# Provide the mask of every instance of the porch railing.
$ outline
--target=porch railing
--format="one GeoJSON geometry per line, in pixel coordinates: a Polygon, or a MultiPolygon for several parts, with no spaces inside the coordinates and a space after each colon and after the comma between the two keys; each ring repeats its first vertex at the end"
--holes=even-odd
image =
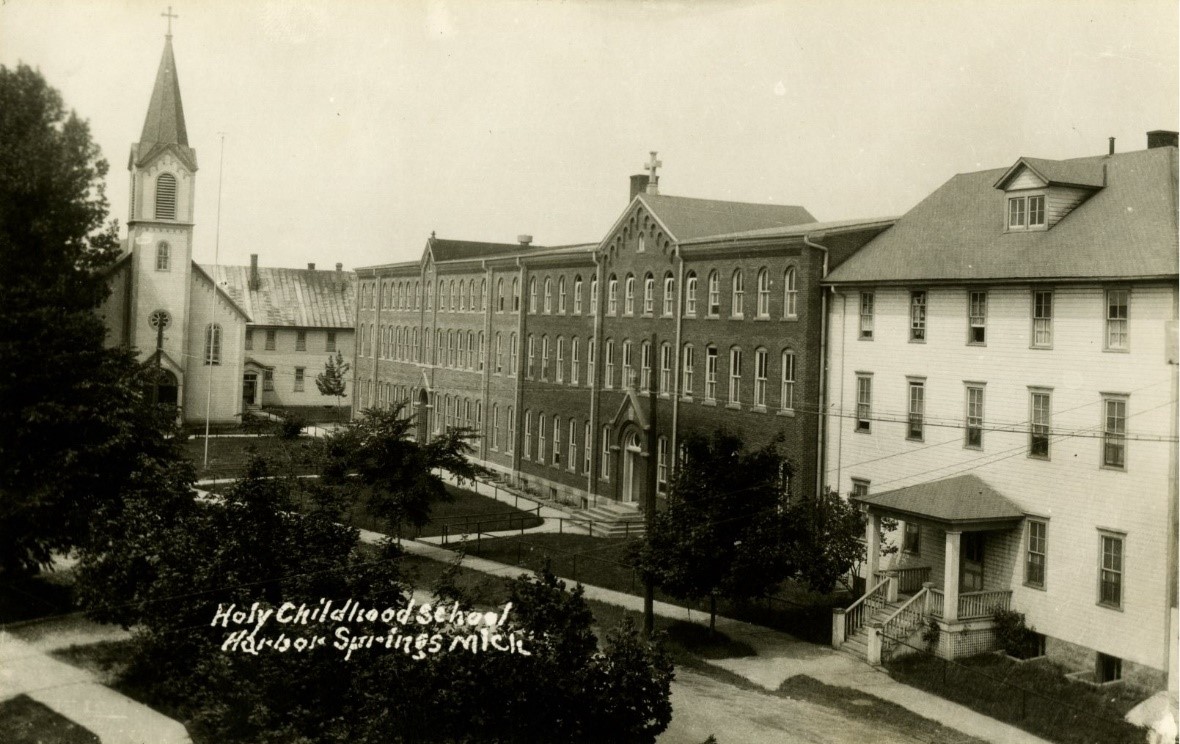
{"type": "Polygon", "coordinates": [[[913,566],[915,567],[895,568],[880,571],[875,575],[878,580],[889,577],[896,577],[898,581],[898,592],[906,594],[913,594],[918,592],[923,588],[923,584],[930,581],[931,567],[925,566],[913,566]]]}
{"type": "Polygon", "coordinates": [[[883,661],[888,661],[894,648],[900,643],[906,641],[913,632],[922,624],[926,599],[927,589],[923,587],[911,597],[882,623],[880,631],[881,641],[881,656],[883,661]]]}
{"type": "Polygon", "coordinates": [[[941,589],[929,588],[929,595],[930,599],[929,606],[930,614],[940,618],[943,616],[944,600],[944,593],[941,589]]]}
{"type": "Polygon", "coordinates": [[[875,612],[886,605],[886,591],[888,583],[888,578],[878,582],[863,596],[857,600],[845,610],[845,633],[844,638],[849,638],[856,633],[875,612]]]}
{"type": "Polygon", "coordinates": [[[991,617],[995,610],[1000,609],[1006,610],[1010,608],[1011,590],[994,590],[966,593],[959,595],[959,620],[965,620],[991,617]]]}

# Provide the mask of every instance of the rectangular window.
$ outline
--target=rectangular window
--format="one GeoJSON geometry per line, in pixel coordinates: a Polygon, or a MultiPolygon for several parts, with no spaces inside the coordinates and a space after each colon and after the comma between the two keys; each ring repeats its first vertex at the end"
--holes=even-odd
{"type": "Polygon", "coordinates": [[[924,381],[908,381],[908,418],[907,439],[922,441],[924,434],[924,381]]]}
{"type": "Polygon", "coordinates": [[[600,477],[604,480],[609,480],[610,472],[610,439],[611,429],[609,425],[605,425],[602,430],[602,445],[600,471],[600,477]]]}
{"type": "Polygon", "coordinates": [[[875,298],[873,292],[860,292],[860,309],[859,338],[869,340],[873,339],[874,329],[874,304],[875,298]]]}
{"type": "Polygon", "coordinates": [[[969,315],[968,344],[984,344],[986,340],[987,296],[986,291],[971,291],[969,295],[969,315]]]}
{"type": "Polygon", "coordinates": [[[589,421],[584,425],[583,448],[583,462],[582,473],[589,475],[591,467],[591,455],[593,448],[593,443],[591,435],[591,431],[589,421]]]}
{"type": "Polygon", "coordinates": [[[673,350],[671,345],[666,343],[661,346],[660,376],[659,383],[659,391],[664,394],[670,394],[672,390],[671,380],[673,360],[673,350]]]}
{"type": "Polygon", "coordinates": [[[536,350],[535,345],[535,339],[533,335],[530,335],[527,340],[527,354],[526,379],[533,379],[534,374],[536,350]]]}
{"type": "Polygon", "coordinates": [[[927,299],[925,291],[912,291],[910,299],[910,341],[924,341],[926,338],[926,301],[927,299]]]}
{"type": "Polygon", "coordinates": [[[1028,196],[1028,223],[1029,227],[1045,226],[1045,195],[1028,196]]]}
{"type": "Polygon", "coordinates": [[[594,383],[595,373],[595,353],[596,345],[593,338],[587,338],[587,365],[586,369],[587,385],[592,387],[594,383]]]}
{"type": "Polygon", "coordinates": [[[1047,522],[1029,519],[1028,523],[1025,574],[1025,584],[1043,589],[1045,585],[1045,570],[1047,550],[1047,522]]]}
{"type": "Polygon", "coordinates": [[[1030,443],[1029,456],[1043,458],[1049,458],[1049,436],[1051,424],[1050,411],[1050,393],[1046,391],[1031,391],[1030,396],[1031,415],[1030,420],[1030,443]]]}
{"type": "Polygon", "coordinates": [[[965,446],[969,448],[978,449],[982,448],[984,394],[984,387],[979,385],[967,385],[966,390],[966,407],[965,446]]]}
{"type": "Polygon", "coordinates": [[[254,350],[253,335],[253,329],[246,329],[245,333],[244,344],[244,350],[254,350]]]}
{"type": "Polygon", "coordinates": [[[1123,351],[1128,349],[1128,319],[1129,291],[1124,289],[1106,291],[1106,349],[1123,351]]]}
{"type": "Polygon", "coordinates": [[[266,330],[265,350],[276,350],[276,339],[277,331],[273,329],[266,330]]]}
{"type": "Polygon", "coordinates": [[[530,459],[531,454],[532,434],[532,416],[530,412],[526,411],[524,416],[523,450],[522,455],[523,459],[530,459]]]}
{"type": "Polygon", "coordinates": [[[273,370],[263,370],[263,391],[274,391],[274,375],[273,370]]]}
{"type": "Polygon", "coordinates": [[[1123,537],[1107,534],[1100,534],[1100,551],[1099,604],[1115,608],[1121,608],[1122,592],[1123,560],[1123,537]]]}
{"type": "Polygon", "coordinates": [[[1103,466],[1121,469],[1125,468],[1127,400],[1125,397],[1104,397],[1103,466]]]}
{"type": "Polygon", "coordinates": [[[872,379],[867,375],[857,375],[857,406],[856,431],[869,433],[871,430],[872,379]]]}
{"type": "Polygon", "coordinates": [[[571,358],[570,383],[575,386],[579,384],[580,380],[580,357],[579,342],[577,338],[571,339],[571,358]]]}
{"type": "Polygon", "coordinates": [[[554,468],[560,466],[561,448],[561,432],[560,417],[556,415],[553,418],[553,430],[552,449],[551,453],[552,459],[551,463],[554,468]]]}
{"type": "Polygon", "coordinates": [[[780,394],[780,406],[781,410],[786,411],[793,410],[793,404],[795,381],[795,354],[790,350],[785,350],[781,356],[782,376],[780,394]]]}
{"type": "Polygon", "coordinates": [[[716,347],[709,346],[706,351],[706,379],[705,398],[709,401],[715,401],[716,397],[717,379],[717,370],[718,356],[716,347]]]}
{"type": "Polygon", "coordinates": [[[558,337],[556,344],[555,373],[555,381],[559,383],[564,382],[564,350],[565,342],[562,337],[558,337]]]}
{"type": "Polygon", "coordinates": [[[768,352],[764,349],[756,350],[755,371],[754,405],[765,409],[766,403],[767,373],[768,371],[768,352]]]}
{"type": "Polygon", "coordinates": [[[673,314],[675,297],[674,288],[674,280],[670,275],[664,278],[663,291],[663,305],[662,312],[664,316],[670,316],[673,314]]]}
{"type": "Polygon", "coordinates": [[[306,331],[301,330],[297,331],[295,351],[306,351],[306,339],[307,341],[306,331]]]}
{"type": "Polygon", "coordinates": [[[661,494],[666,494],[668,481],[668,438],[660,436],[657,441],[657,491],[661,494]]]}
{"type": "Polygon", "coordinates": [[[604,388],[612,388],[614,377],[614,345],[612,341],[608,340],[605,344],[604,349],[604,354],[605,378],[603,382],[604,388]]]}
{"type": "Polygon", "coordinates": [[[651,358],[652,354],[650,342],[645,342],[641,347],[641,360],[640,389],[645,390],[650,390],[651,382],[651,358]]]}
{"type": "Polygon", "coordinates": [[[1026,223],[1025,211],[1026,205],[1025,197],[1016,197],[1008,199],[1008,224],[1009,228],[1023,228],[1026,223]]]}
{"type": "Polygon", "coordinates": [[[332,330],[326,332],[326,339],[325,350],[328,352],[335,352],[337,349],[337,335],[336,331],[330,331],[332,330]]]}
{"type": "Polygon", "coordinates": [[[1052,346],[1053,291],[1039,290],[1033,292],[1033,347],[1048,348],[1052,346]]]}
{"type": "Polygon", "coordinates": [[[735,405],[740,404],[740,392],[741,376],[742,354],[741,349],[736,347],[731,350],[729,369],[729,403],[735,405]]]}
{"type": "Polygon", "coordinates": [[[542,336],[541,345],[540,372],[540,380],[548,380],[549,352],[549,341],[548,336],[542,336]]]}
{"type": "Polygon", "coordinates": [[[301,367],[296,367],[294,377],[294,391],[299,392],[304,391],[304,378],[305,368],[301,367]]]}
{"type": "Polygon", "coordinates": [[[506,432],[505,441],[505,451],[511,454],[514,450],[515,434],[515,417],[514,408],[510,406],[507,412],[506,432]]]}
{"type": "Polygon", "coordinates": [[[920,554],[920,542],[921,534],[920,525],[912,521],[906,521],[904,529],[903,546],[903,551],[907,553],[916,554],[920,554]]]}
{"type": "Polygon", "coordinates": [[[867,496],[869,492],[870,481],[858,478],[852,478],[852,490],[851,495],[856,498],[861,498],[867,496]]]}
{"type": "Polygon", "coordinates": [[[577,462],[577,452],[576,421],[572,416],[569,421],[568,436],[568,458],[567,467],[572,471],[576,470],[577,462]]]}
{"type": "Polygon", "coordinates": [[[632,344],[629,340],[624,340],[621,347],[622,361],[622,375],[621,386],[625,389],[630,389],[634,387],[633,374],[632,344]]]}
{"type": "Polygon", "coordinates": [[[693,394],[695,361],[694,356],[694,347],[690,344],[684,346],[683,354],[682,377],[682,386],[681,393],[683,396],[691,398],[693,394]]]}

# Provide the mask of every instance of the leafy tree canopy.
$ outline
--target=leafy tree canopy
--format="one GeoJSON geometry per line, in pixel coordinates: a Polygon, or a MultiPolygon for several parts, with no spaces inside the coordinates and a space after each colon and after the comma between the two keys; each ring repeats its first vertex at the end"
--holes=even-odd
{"type": "Polygon", "coordinates": [[[50,563],[52,554],[89,540],[92,514],[119,500],[121,493],[157,470],[161,461],[175,460],[174,444],[164,437],[171,427],[147,401],[145,373],[127,350],[103,349],[104,325],[94,311],[109,293],[104,271],[116,260],[119,250],[116,223],[104,224],[108,208],[103,181],[108,166],[91,140],[87,124],[65,108],[62,99],[35,70],[21,64],[14,69],[0,67],[0,370],[0,535],[0,570],[35,570],[50,563]]]}

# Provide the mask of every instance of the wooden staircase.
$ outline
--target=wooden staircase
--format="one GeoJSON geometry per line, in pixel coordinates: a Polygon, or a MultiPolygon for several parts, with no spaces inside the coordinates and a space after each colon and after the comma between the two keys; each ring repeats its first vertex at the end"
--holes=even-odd
{"type": "Polygon", "coordinates": [[[642,537],[646,532],[643,513],[636,504],[613,501],[603,501],[597,505],[575,512],[575,519],[587,519],[587,527],[593,536],[613,538],[642,537]]]}
{"type": "Polygon", "coordinates": [[[859,628],[854,634],[846,638],[838,651],[852,656],[863,662],[867,660],[868,626],[875,623],[882,623],[901,607],[904,602],[909,597],[900,597],[899,601],[885,604],[868,617],[866,623],[859,628]]]}

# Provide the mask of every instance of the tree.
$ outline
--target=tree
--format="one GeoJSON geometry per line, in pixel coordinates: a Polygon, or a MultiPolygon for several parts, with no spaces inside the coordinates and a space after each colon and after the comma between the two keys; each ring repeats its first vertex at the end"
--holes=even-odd
{"type": "Polygon", "coordinates": [[[87,124],[65,108],[62,99],[35,70],[21,64],[14,69],[0,67],[0,370],[0,535],[0,571],[31,571],[51,563],[52,555],[90,540],[94,513],[119,501],[122,493],[158,470],[158,463],[176,460],[175,440],[165,439],[172,423],[150,404],[148,373],[127,350],[104,349],[105,327],[94,311],[109,293],[105,272],[120,252],[117,223],[105,224],[108,208],[103,179],[109,167],[90,138],[87,124]]]}
{"type": "Polygon", "coordinates": [[[410,437],[414,427],[413,419],[403,415],[404,404],[390,409],[369,408],[363,411],[358,419],[332,433],[325,441],[327,463],[323,474],[332,482],[342,483],[350,482],[367,487],[370,511],[387,521],[392,532],[405,523],[420,528],[429,521],[431,504],[451,499],[439,472],[445,470],[462,479],[471,480],[486,471],[467,460],[473,450],[470,444],[474,432],[461,428],[454,428],[426,442],[418,442],[410,437]],[[355,479],[344,479],[346,473],[355,474],[355,479]]]}
{"type": "Polygon", "coordinates": [[[342,353],[337,351],[335,357],[329,355],[325,363],[325,368],[316,378],[316,385],[322,395],[338,397],[338,404],[342,404],[342,399],[346,392],[346,376],[350,369],[350,364],[344,360],[342,353]]]}
{"type": "Polygon", "coordinates": [[[788,525],[783,507],[783,468],[790,468],[773,444],[752,453],[743,452],[741,439],[720,429],[710,438],[693,432],[684,440],[686,458],[671,481],[667,508],[656,514],[636,555],[636,565],[644,575],[673,596],[690,601],[708,597],[713,629],[718,596],[741,601],[769,592],[791,574],[788,545],[788,525]]]}
{"type": "Polygon", "coordinates": [[[792,502],[787,512],[791,538],[787,560],[795,570],[795,576],[809,585],[815,591],[828,594],[841,581],[848,577],[852,568],[865,559],[865,546],[862,540],[866,521],[863,512],[836,492],[829,490],[816,499],[798,499],[792,502]]]}

